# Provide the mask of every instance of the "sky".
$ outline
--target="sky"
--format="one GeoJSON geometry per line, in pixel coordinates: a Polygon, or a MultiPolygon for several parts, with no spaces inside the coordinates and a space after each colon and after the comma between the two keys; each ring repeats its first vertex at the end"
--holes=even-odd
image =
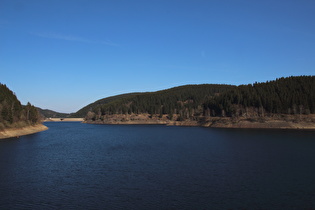
{"type": "Polygon", "coordinates": [[[123,93],[155,91],[188,84],[231,84],[236,85],[267,81],[282,77],[304,75],[315,75],[315,0],[133,0],[0,0],[0,83],[5,84],[15,93],[22,104],[30,103],[39,107],[65,113],[75,112],[84,106],[99,99],[123,93]]]}

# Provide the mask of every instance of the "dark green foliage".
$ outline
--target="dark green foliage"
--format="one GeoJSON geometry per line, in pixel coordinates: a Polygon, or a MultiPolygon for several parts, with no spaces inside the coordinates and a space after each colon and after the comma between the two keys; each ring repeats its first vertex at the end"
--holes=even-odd
{"type": "Polygon", "coordinates": [[[26,113],[26,120],[32,124],[35,124],[39,122],[40,120],[40,113],[39,113],[37,108],[29,103],[24,107],[24,109],[26,113]]]}
{"type": "Polygon", "coordinates": [[[12,91],[5,86],[7,85],[0,84],[0,129],[3,129],[9,127],[14,127],[20,125],[31,124],[35,124],[39,122],[40,120],[40,116],[36,107],[32,106],[29,102],[26,106],[23,107],[20,102],[12,91]]]}
{"type": "Polygon", "coordinates": [[[88,118],[94,120],[104,119],[104,116],[116,114],[139,114],[146,113],[151,115],[160,116],[167,115],[169,119],[173,119],[181,121],[188,119],[196,120],[199,117],[209,117],[213,116],[228,117],[236,117],[243,116],[247,117],[256,116],[262,117],[266,115],[279,114],[308,114],[315,113],[315,76],[300,76],[296,77],[280,78],[273,81],[236,86],[224,85],[187,85],[150,93],[145,93],[130,95],[121,95],[116,97],[101,99],[107,103],[95,103],[88,106],[90,113],[88,118]]]}
{"type": "Polygon", "coordinates": [[[100,119],[103,115],[124,114],[129,114],[133,113],[136,114],[147,113],[151,115],[158,115],[161,117],[165,114],[169,115],[169,118],[173,118],[173,114],[178,114],[183,120],[203,113],[202,104],[206,101],[218,94],[232,88],[234,86],[226,85],[212,85],[206,84],[204,85],[190,85],[182,86],[160,91],[133,95],[126,97],[122,97],[104,104],[92,106],[90,111],[96,114],[96,119],[100,119]]]}
{"type": "Polygon", "coordinates": [[[204,108],[206,108],[214,111],[214,116],[222,116],[224,112],[228,116],[251,115],[255,114],[259,116],[266,114],[306,114],[315,113],[315,76],[300,76],[296,77],[281,78],[264,83],[255,83],[252,85],[241,85],[230,90],[212,99],[205,103],[204,108]],[[251,113],[249,113],[248,109],[252,109],[251,113]]]}
{"type": "Polygon", "coordinates": [[[84,107],[75,113],[69,114],[71,115],[67,117],[77,117],[82,118],[86,116],[89,111],[90,111],[96,106],[109,103],[109,102],[123,98],[124,98],[140,94],[143,94],[141,93],[129,93],[127,94],[123,94],[109,97],[101,99],[84,107]]]}

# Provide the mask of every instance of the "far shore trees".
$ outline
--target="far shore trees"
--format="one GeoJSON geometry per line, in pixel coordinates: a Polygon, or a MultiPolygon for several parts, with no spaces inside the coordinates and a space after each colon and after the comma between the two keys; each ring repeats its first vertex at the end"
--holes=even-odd
{"type": "Polygon", "coordinates": [[[168,119],[181,121],[188,120],[194,120],[201,117],[234,117],[261,117],[270,116],[278,114],[293,114],[306,115],[315,113],[315,76],[302,76],[294,77],[281,78],[268,82],[237,86],[227,85],[213,85],[209,84],[199,85],[190,85],[182,86],[156,92],[127,94],[103,99],[97,101],[106,103],[95,103],[88,105],[89,109],[86,115],[86,120],[103,120],[105,115],[126,114],[149,114],[151,117],[167,115],[168,119]]]}

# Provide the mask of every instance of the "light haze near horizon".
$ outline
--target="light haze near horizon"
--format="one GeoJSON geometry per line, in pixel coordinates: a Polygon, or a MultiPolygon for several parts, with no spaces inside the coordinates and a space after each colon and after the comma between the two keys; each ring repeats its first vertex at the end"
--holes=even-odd
{"type": "Polygon", "coordinates": [[[142,1],[116,0],[107,1],[89,0],[44,1],[36,0],[23,1],[19,0],[0,0],[0,63],[1,83],[5,84],[15,93],[23,105],[29,102],[41,108],[67,113],[74,112],[88,104],[102,98],[123,93],[155,91],[181,85],[210,83],[217,84],[245,84],[270,80],[280,77],[315,74],[315,1],[309,0],[267,0],[261,1],[243,0],[193,0],[146,0],[142,1]]]}

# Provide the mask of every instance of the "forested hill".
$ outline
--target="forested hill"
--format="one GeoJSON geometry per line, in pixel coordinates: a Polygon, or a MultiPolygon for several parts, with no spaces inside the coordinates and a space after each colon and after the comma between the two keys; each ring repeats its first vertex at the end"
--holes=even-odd
{"type": "Polygon", "coordinates": [[[136,95],[143,94],[141,93],[128,93],[126,94],[122,94],[105,98],[98,100],[84,107],[75,113],[70,114],[69,118],[70,117],[75,117],[82,118],[86,116],[88,112],[93,110],[96,106],[106,104],[119,99],[131,97],[136,95]]]}
{"type": "Polygon", "coordinates": [[[204,104],[205,109],[210,111],[212,116],[231,116],[254,115],[263,116],[266,114],[315,114],[315,76],[299,76],[295,77],[281,78],[263,83],[257,83],[246,85],[241,85],[223,93],[204,104]]]}
{"type": "Polygon", "coordinates": [[[28,125],[36,124],[40,122],[40,115],[38,112],[37,108],[33,106],[29,103],[25,106],[22,106],[20,102],[15,95],[6,85],[2,84],[0,84],[0,130],[7,128],[14,127],[22,127],[28,125]]]}
{"type": "Polygon", "coordinates": [[[218,85],[204,84],[202,85],[189,85],[181,86],[161,91],[138,94],[127,97],[123,97],[109,102],[109,103],[97,105],[92,107],[87,117],[88,119],[92,118],[96,120],[101,119],[103,115],[124,114],[129,114],[133,113],[137,114],[146,113],[153,115],[162,115],[169,114],[171,119],[173,114],[179,114],[182,116],[188,116],[199,115],[203,113],[203,109],[202,105],[216,95],[231,89],[235,86],[228,85],[218,85]]]}
{"type": "Polygon", "coordinates": [[[293,77],[281,78],[263,83],[257,83],[246,85],[235,86],[227,85],[213,85],[209,84],[199,85],[188,85],[155,92],[139,94],[128,97],[123,97],[116,100],[112,100],[108,103],[91,106],[89,112],[86,117],[87,120],[98,121],[104,120],[107,116],[117,114],[150,114],[151,116],[158,115],[161,117],[168,114],[168,119],[172,120],[182,121],[188,119],[193,120],[197,120],[201,117],[212,117],[266,116],[270,116],[274,114],[315,114],[315,76],[299,76],[293,77]]]}

